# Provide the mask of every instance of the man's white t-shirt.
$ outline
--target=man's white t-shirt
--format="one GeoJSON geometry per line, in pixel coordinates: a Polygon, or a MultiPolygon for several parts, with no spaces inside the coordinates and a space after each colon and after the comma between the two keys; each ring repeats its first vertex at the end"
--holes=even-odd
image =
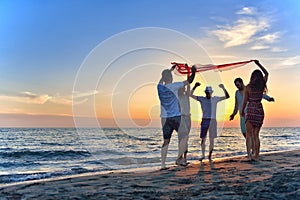
{"type": "Polygon", "coordinates": [[[163,118],[165,118],[179,116],[181,115],[178,98],[178,89],[184,87],[184,83],[182,82],[173,82],[175,83],[165,84],[167,85],[160,84],[159,83],[157,87],[158,91],[158,95],[160,100],[161,109],[161,113],[160,117],[163,118]]]}
{"type": "Polygon", "coordinates": [[[217,105],[218,102],[224,100],[224,98],[216,96],[212,97],[209,99],[208,99],[205,97],[201,96],[197,96],[197,100],[200,102],[202,110],[203,115],[202,118],[209,119],[216,119],[216,115],[217,105]]]}

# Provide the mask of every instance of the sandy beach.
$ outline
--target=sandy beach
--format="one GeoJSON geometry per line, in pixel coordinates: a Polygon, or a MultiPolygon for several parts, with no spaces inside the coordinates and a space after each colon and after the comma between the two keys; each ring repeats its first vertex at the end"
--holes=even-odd
{"type": "Polygon", "coordinates": [[[300,150],[269,153],[262,154],[259,162],[247,162],[245,156],[232,157],[230,158],[214,159],[211,163],[207,160],[200,162],[193,162],[186,167],[176,166],[172,166],[167,170],[158,170],[150,172],[122,172],[72,177],[56,180],[37,181],[33,182],[2,186],[0,189],[0,199],[104,199],[300,199],[300,150]]]}

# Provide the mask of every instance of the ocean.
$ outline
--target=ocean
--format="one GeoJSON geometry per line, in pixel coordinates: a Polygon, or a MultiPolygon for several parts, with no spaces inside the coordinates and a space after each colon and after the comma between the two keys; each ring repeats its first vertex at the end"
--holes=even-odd
{"type": "MultiPolygon", "coordinates": [[[[0,185],[19,182],[49,178],[59,178],[64,176],[77,175],[85,173],[104,172],[104,173],[119,170],[125,171],[145,168],[160,169],[160,148],[162,144],[162,132],[160,128],[107,128],[103,129],[89,128],[83,128],[79,129],[73,128],[0,128],[0,185]]],[[[300,128],[262,128],[260,134],[261,148],[261,152],[268,152],[300,149],[300,128]]],[[[240,132],[240,128],[224,128],[219,130],[218,137],[215,141],[215,146],[213,158],[217,158],[241,155],[246,155],[245,140],[240,132]]],[[[200,153],[200,147],[199,128],[193,128],[190,134],[188,160],[195,161],[199,159],[200,153]]],[[[177,156],[177,134],[175,131],[172,136],[167,159],[168,164],[173,165],[177,156]]]]}

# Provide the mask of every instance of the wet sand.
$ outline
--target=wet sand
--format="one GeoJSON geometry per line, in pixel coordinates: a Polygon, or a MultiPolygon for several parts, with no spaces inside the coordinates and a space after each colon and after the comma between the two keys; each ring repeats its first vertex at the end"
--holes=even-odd
{"type": "Polygon", "coordinates": [[[120,172],[105,174],[97,174],[71,177],[55,180],[46,180],[2,186],[0,189],[0,200],[5,199],[109,199],[300,199],[300,150],[279,152],[261,154],[259,162],[248,162],[245,156],[215,159],[211,163],[207,160],[200,162],[193,162],[186,167],[178,166],[173,166],[166,170],[158,170],[150,172],[120,172]]]}

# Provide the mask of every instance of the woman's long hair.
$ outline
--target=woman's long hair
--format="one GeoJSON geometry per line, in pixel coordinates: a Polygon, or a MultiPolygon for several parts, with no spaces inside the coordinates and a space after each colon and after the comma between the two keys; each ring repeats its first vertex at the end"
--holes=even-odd
{"type": "Polygon", "coordinates": [[[262,72],[259,70],[254,70],[252,74],[251,75],[250,81],[249,85],[250,83],[250,88],[254,90],[257,90],[262,92],[266,92],[267,89],[265,80],[264,79],[262,72]]]}

